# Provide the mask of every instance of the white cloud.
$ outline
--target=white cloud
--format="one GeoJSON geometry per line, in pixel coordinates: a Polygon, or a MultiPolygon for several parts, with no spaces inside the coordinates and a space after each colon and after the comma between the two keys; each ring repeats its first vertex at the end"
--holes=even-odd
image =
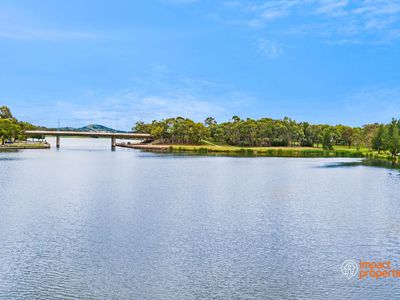
{"type": "Polygon", "coordinates": [[[319,14],[328,16],[329,17],[335,17],[347,15],[346,8],[349,4],[349,0],[319,0],[321,1],[317,1],[317,4],[315,10],[315,14],[319,14]]]}
{"type": "MultiPolygon", "coordinates": [[[[180,116],[190,118],[201,123],[206,117],[211,116],[221,121],[229,120],[232,115],[238,114],[246,105],[250,105],[253,98],[238,91],[234,87],[204,80],[189,78],[181,78],[173,74],[164,66],[154,65],[152,74],[132,81],[132,86],[123,90],[112,92],[89,90],[84,92],[80,103],[66,99],[58,100],[45,107],[30,107],[30,121],[40,125],[56,127],[59,117],[63,126],[79,127],[89,124],[99,124],[114,127],[117,122],[119,129],[129,130],[139,120],[148,122],[157,119],[180,116]],[[52,117],[46,120],[40,119],[44,114],[52,117]]],[[[30,106],[29,102],[23,105],[30,106]]]]}
{"type": "Polygon", "coordinates": [[[290,15],[293,8],[300,4],[300,1],[295,0],[291,1],[285,1],[279,0],[277,1],[268,1],[260,5],[256,5],[248,8],[252,11],[258,12],[260,18],[265,21],[272,21],[276,19],[282,18],[290,15]]]}
{"type": "Polygon", "coordinates": [[[49,27],[48,25],[44,26],[37,23],[37,21],[31,20],[21,16],[18,12],[7,11],[0,8],[0,39],[29,40],[79,40],[94,39],[101,36],[97,33],[79,29],[75,30],[59,28],[55,25],[49,27]]]}
{"type": "Polygon", "coordinates": [[[250,27],[257,28],[266,28],[270,31],[271,23],[283,20],[290,17],[292,22],[280,24],[280,31],[290,31],[310,35],[319,36],[332,43],[336,40],[342,41],[346,40],[350,41],[355,40],[367,43],[388,42],[399,38],[400,22],[400,0],[360,0],[356,1],[344,0],[266,0],[261,2],[252,0],[250,1],[241,1],[227,2],[225,6],[228,10],[235,11],[235,21],[229,22],[235,24],[245,24],[250,27]],[[301,31],[293,29],[298,27],[309,29],[301,31]]]}
{"type": "Polygon", "coordinates": [[[258,39],[258,49],[261,54],[266,57],[270,59],[275,59],[282,55],[283,54],[283,50],[281,46],[277,43],[263,38],[259,38],[261,39],[258,39]]]}
{"type": "Polygon", "coordinates": [[[172,95],[168,96],[149,96],[139,99],[135,104],[136,119],[159,119],[178,116],[186,117],[200,121],[206,118],[206,116],[213,115],[219,115],[225,112],[224,108],[216,103],[210,102],[205,99],[197,98],[191,95],[172,95]]]}

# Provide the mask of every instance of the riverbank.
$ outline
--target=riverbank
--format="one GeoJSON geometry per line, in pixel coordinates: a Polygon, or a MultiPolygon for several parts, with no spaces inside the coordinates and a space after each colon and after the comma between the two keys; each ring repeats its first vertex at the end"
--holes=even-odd
{"type": "Polygon", "coordinates": [[[143,144],[123,143],[117,143],[116,147],[117,146],[119,147],[128,148],[137,149],[145,151],[162,152],[168,152],[172,149],[170,149],[170,145],[166,145],[148,144],[143,144]]]}
{"type": "Polygon", "coordinates": [[[254,156],[285,157],[338,157],[361,158],[368,158],[393,160],[389,153],[373,151],[366,148],[357,149],[353,147],[350,148],[346,146],[334,146],[332,150],[326,150],[321,148],[311,147],[244,147],[230,146],[208,145],[169,145],[169,151],[174,152],[191,152],[208,154],[217,153],[231,155],[254,156]]]}
{"type": "Polygon", "coordinates": [[[339,157],[362,158],[368,158],[393,160],[389,154],[384,152],[371,151],[366,148],[360,148],[358,151],[356,148],[344,146],[336,146],[331,150],[325,150],[321,148],[313,147],[242,147],[210,144],[196,145],[179,145],[157,144],[126,144],[122,143],[117,145],[121,147],[132,148],[147,151],[161,152],[184,153],[219,155],[246,156],[286,157],[339,157]]]}
{"type": "Polygon", "coordinates": [[[331,150],[325,150],[321,148],[305,147],[243,147],[229,146],[207,145],[171,145],[168,151],[175,152],[191,152],[207,154],[209,153],[246,156],[257,156],[280,157],[366,157],[366,153],[352,149],[347,149],[339,148],[331,150]]]}
{"type": "Polygon", "coordinates": [[[50,144],[46,143],[39,143],[41,142],[35,143],[28,143],[21,142],[17,143],[0,145],[0,150],[11,150],[30,149],[48,149],[50,148],[50,144]]]}

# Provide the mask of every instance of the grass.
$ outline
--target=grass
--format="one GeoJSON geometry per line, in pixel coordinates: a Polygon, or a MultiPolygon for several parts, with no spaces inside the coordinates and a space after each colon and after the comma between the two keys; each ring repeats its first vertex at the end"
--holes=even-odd
{"type": "Polygon", "coordinates": [[[209,141],[205,140],[201,140],[201,142],[202,144],[211,146],[222,147],[218,145],[209,141]]]}
{"type": "Polygon", "coordinates": [[[205,144],[203,141],[203,145],[170,145],[169,151],[174,152],[192,152],[200,154],[222,154],[229,155],[252,156],[288,157],[361,157],[384,159],[391,159],[391,156],[387,153],[372,151],[366,148],[360,148],[359,150],[354,147],[349,148],[346,146],[336,146],[331,150],[325,150],[321,148],[311,147],[241,147],[225,145],[212,145],[212,143],[205,144]]]}
{"type": "Polygon", "coordinates": [[[38,142],[36,143],[32,143],[18,142],[16,143],[10,144],[0,145],[0,149],[46,149],[50,148],[50,145],[48,144],[38,142]]]}

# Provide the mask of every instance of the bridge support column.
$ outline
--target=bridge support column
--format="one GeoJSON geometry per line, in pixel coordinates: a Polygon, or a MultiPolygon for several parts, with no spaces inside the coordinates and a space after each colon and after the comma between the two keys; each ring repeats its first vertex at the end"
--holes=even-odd
{"type": "Polygon", "coordinates": [[[116,146],[116,138],[115,137],[111,137],[111,149],[114,150],[115,150],[116,146]]]}
{"type": "Polygon", "coordinates": [[[56,137],[56,148],[60,148],[60,137],[58,134],[56,137]]]}

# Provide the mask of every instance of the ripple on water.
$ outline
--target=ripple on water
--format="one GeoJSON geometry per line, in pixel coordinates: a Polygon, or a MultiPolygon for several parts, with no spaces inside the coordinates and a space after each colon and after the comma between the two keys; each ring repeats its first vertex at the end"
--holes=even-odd
{"type": "Polygon", "coordinates": [[[58,151],[37,152],[25,151],[11,154],[18,159],[0,160],[0,242],[0,299],[196,299],[200,298],[251,299],[387,299],[398,293],[397,280],[349,280],[340,273],[341,263],[347,259],[391,260],[399,269],[399,229],[396,224],[400,210],[398,177],[388,174],[388,170],[363,166],[353,168],[339,165],[331,168],[320,167],[343,159],[305,159],[166,156],[118,149],[114,152],[109,151],[109,141],[91,140],[97,151],[87,151],[88,143],[81,147],[78,140],[64,139],[65,147],[58,151]]]}

